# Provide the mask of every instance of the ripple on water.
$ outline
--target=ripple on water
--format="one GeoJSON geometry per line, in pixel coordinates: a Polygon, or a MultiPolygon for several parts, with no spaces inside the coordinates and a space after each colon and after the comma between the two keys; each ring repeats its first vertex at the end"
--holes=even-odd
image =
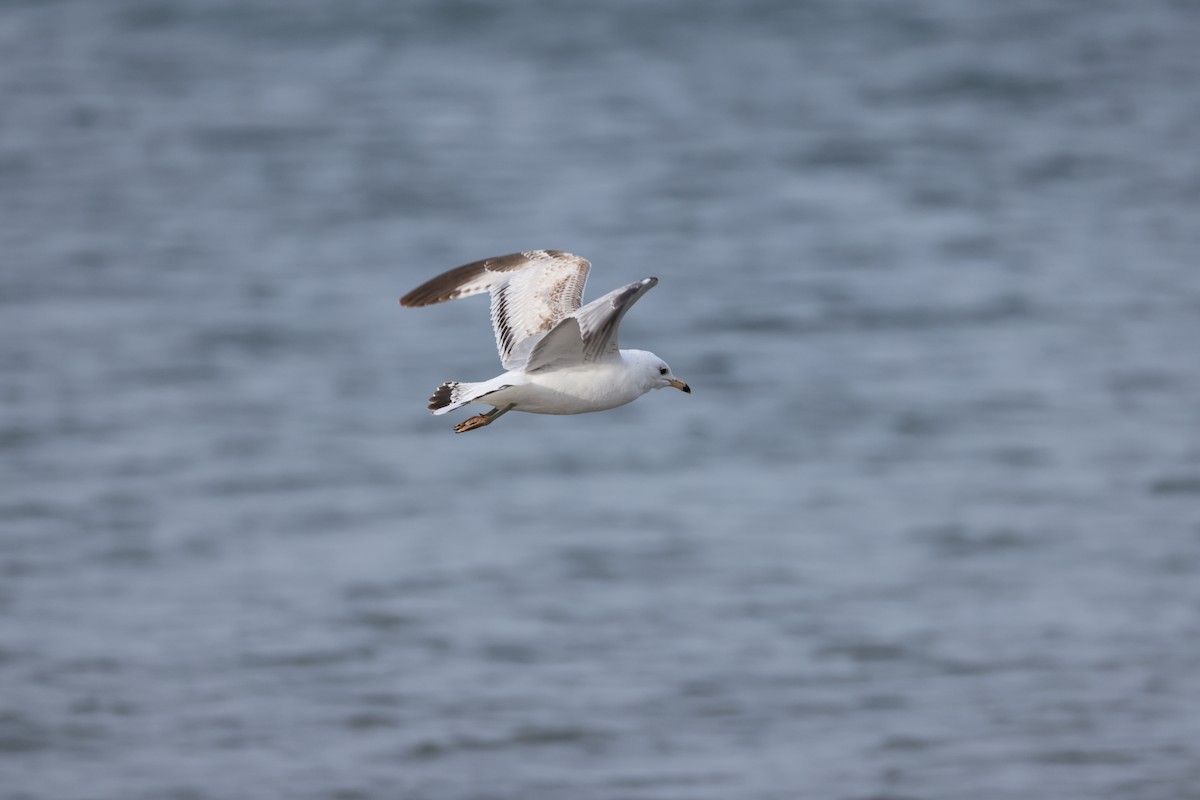
{"type": "Polygon", "coordinates": [[[406,749],[407,757],[419,760],[439,759],[474,751],[489,751],[567,748],[597,751],[614,739],[610,733],[599,729],[574,726],[525,726],[516,729],[508,734],[495,737],[461,736],[420,741],[406,749]]]}

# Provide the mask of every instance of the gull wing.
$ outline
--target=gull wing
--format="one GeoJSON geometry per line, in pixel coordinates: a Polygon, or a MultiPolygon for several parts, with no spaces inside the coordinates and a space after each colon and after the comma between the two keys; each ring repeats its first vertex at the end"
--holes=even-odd
{"type": "Polygon", "coordinates": [[[658,282],[657,278],[650,277],[627,285],[612,291],[577,310],[563,319],[533,347],[525,366],[526,372],[550,371],[615,358],[619,353],[618,334],[619,324],[629,308],[658,282]]]}
{"type": "Polygon", "coordinates": [[[586,259],[559,250],[536,250],[515,253],[470,263],[447,272],[423,284],[400,299],[400,305],[412,307],[430,305],[488,291],[491,296],[491,317],[500,359],[506,370],[523,366],[536,343],[566,317],[579,309],[590,265],[586,259]]]}

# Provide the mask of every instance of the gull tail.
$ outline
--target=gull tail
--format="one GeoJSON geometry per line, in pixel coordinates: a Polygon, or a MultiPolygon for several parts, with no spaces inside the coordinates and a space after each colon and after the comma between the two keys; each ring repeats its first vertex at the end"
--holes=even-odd
{"type": "Polygon", "coordinates": [[[428,409],[436,415],[444,414],[509,386],[494,380],[474,383],[453,381],[444,382],[437,388],[429,399],[428,409]]]}
{"type": "Polygon", "coordinates": [[[470,394],[470,390],[477,384],[448,381],[440,385],[434,392],[429,399],[428,409],[436,415],[447,413],[469,402],[466,396],[470,394]]]}

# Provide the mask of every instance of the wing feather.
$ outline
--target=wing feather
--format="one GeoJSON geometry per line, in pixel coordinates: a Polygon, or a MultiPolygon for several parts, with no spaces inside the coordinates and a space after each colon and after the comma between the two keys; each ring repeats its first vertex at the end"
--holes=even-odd
{"type": "Polygon", "coordinates": [[[526,364],[526,372],[545,371],[599,361],[617,357],[619,352],[618,331],[621,320],[635,302],[658,283],[657,278],[649,277],[616,289],[595,300],[566,317],[533,347],[526,364]]]}
{"type": "Polygon", "coordinates": [[[579,308],[590,265],[586,259],[559,250],[533,250],[477,261],[451,270],[428,281],[402,297],[399,302],[405,306],[424,306],[489,291],[491,295],[491,317],[498,351],[504,368],[513,369],[523,365],[538,340],[557,325],[561,320],[579,308]]]}

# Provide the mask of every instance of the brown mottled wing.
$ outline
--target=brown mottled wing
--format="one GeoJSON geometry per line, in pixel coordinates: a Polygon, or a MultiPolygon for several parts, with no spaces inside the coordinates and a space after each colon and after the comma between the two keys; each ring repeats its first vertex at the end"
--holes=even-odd
{"type": "Polygon", "coordinates": [[[506,255],[471,263],[442,274],[402,297],[399,302],[405,306],[423,306],[489,291],[491,295],[491,317],[501,361],[506,370],[523,366],[537,341],[561,320],[579,308],[590,265],[587,260],[566,252],[554,250],[537,250],[506,255]]]}
{"type": "Polygon", "coordinates": [[[409,307],[419,307],[447,301],[488,291],[496,284],[508,279],[507,273],[523,270],[538,261],[559,259],[565,257],[573,260],[577,257],[555,250],[537,250],[510,254],[473,262],[448,271],[428,281],[400,298],[400,304],[409,307]]]}

